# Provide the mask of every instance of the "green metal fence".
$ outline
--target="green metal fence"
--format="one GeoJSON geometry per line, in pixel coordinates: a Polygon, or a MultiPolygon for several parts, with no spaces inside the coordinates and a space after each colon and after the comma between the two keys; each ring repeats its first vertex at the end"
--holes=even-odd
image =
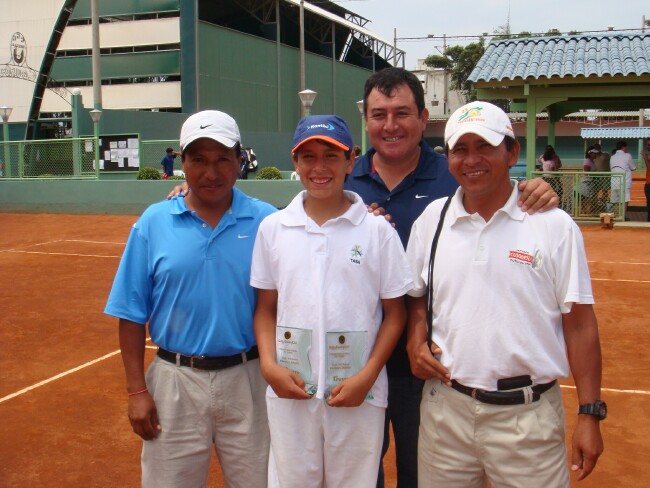
{"type": "Polygon", "coordinates": [[[4,142],[0,142],[0,177],[8,179],[23,178],[51,178],[74,179],[97,179],[99,175],[99,168],[94,164],[95,158],[95,138],[76,138],[68,139],[4,142]]]}
{"type": "Polygon", "coordinates": [[[559,172],[532,172],[532,177],[542,177],[548,181],[560,198],[560,207],[572,216],[576,220],[600,220],[600,213],[613,213],[616,220],[623,220],[625,209],[625,177],[624,173],[598,172],[575,172],[561,171],[559,172]]]}

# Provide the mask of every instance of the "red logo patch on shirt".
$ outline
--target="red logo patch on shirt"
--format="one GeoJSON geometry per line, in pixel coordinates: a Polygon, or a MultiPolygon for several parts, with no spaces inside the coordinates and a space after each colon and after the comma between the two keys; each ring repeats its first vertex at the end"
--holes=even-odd
{"type": "Polygon", "coordinates": [[[509,260],[521,264],[527,265],[531,266],[535,257],[528,252],[515,250],[511,250],[509,253],[509,260]]]}

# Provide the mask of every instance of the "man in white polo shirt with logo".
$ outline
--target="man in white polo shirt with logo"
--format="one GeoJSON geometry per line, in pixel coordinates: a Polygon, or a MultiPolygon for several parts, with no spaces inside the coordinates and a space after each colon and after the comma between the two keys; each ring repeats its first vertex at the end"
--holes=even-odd
{"type": "Polygon", "coordinates": [[[408,344],[414,375],[427,380],[423,392],[418,458],[419,487],[484,487],[489,479],[493,486],[568,487],[570,482],[564,438],[565,427],[561,393],[556,379],[573,374],[580,406],[578,422],[573,436],[571,462],[579,480],[589,475],[604,447],[598,423],[606,416],[606,405],[600,401],[601,354],[588,266],[580,230],[567,214],[557,209],[528,216],[516,204],[520,192],[510,180],[507,172],[518,160],[520,148],[506,113],[487,102],[473,102],[458,109],[450,118],[445,131],[450,171],[460,185],[441,219],[446,198],[432,202],[414,224],[406,253],[414,271],[415,285],[409,307],[408,344]]]}

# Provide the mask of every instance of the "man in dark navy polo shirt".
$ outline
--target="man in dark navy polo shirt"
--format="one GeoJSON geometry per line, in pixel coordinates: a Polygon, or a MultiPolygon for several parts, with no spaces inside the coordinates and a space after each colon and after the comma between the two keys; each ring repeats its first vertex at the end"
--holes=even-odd
{"type": "MultiPolygon", "coordinates": [[[[405,248],[413,224],[428,204],[434,200],[452,194],[459,185],[448,171],[447,158],[433,151],[423,138],[429,111],[425,108],[423,88],[418,78],[409,71],[399,68],[388,68],[374,74],[367,80],[364,90],[364,116],[371,149],[356,160],[353,170],[344,187],[359,194],[367,205],[376,204],[390,214],[405,248]]],[[[397,487],[402,488],[417,487],[417,446],[420,415],[419,410],[423,381],[412,375],[406,348],[406,333],[404,333],[387,364],[389,392],[383,455],[388,450],[389,424],[393,426],[397,468],[397,487]]],[[[540,179],[520,183],[522,193],[522,208],[529,211],[546,210],[557,206],[558,198],[547,183],[540,179]]],[[[378,487],[384,487],[383,470],[380,466],[378,487]]]]}

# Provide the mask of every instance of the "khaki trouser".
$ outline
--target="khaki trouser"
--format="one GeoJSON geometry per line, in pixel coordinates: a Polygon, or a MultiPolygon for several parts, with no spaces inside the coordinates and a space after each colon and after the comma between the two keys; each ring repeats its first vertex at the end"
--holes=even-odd
{"type": "Polygon", "coordinates": [[[526,405],[505,406],[485,404],[448,387],[437,380],[429,380],[425,384],[421,406],[421,419],[418,458],[419,488],[443,487],[448,488],[483,488],[490,481],[493,488],[569,487],[569,474],[565,444],[564,414],[560,389],[557,384],[542,395],[539,401],[526,405]]]}
{"type": "Polygon", "coordinates": [[[228,488],[265,488],[267,480],[269,437],[265,400],[266,384],[259,370],[259,359],[219,371],[199,371],[167,362],[156,357],[147,372],[147,386],[155,401],[162,431],[155,440],[144,442],[142,454],[142,486],[147,487],[184,487],[193,488],[206,486],[212,447],[216,450],[228,488]]]}

